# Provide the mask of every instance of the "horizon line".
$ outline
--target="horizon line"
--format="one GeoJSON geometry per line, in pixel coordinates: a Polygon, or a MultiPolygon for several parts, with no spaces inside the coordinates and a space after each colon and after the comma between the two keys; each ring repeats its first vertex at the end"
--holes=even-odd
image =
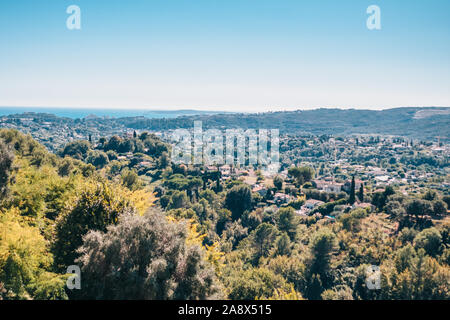
{"type": "Polygon", "coordinates": [[[221,108],[215,107],[210,107],[214,109],[208,109],[204,107],[195,108],[189,107],[184,108],[170,107],[161,108],[159,107],[116,107],[94,106],[89,107],[85,106],[39,106],[35,105],[25,106],[16,106],[0,105],[0,108],[34,108],[63,109],[86,110],[127,110],[138,111],[161,112],[177,112],[186,111],[203,112],[226,113],[243,113],[254,114],[259,113],[282,112],[309,111],[324,109],[350,110],[371,111],[379,111],[395,109],[410,108],[425,108],[434,109],[450,108],[450,106],[406,106],[388,107],[368,108],[364,107],[360,108],[356,107],[320,106],[321,107],[287,108],[265,109],[261,111],[250,110],[248,111],[225,111],[226,107],[221,108]]]}

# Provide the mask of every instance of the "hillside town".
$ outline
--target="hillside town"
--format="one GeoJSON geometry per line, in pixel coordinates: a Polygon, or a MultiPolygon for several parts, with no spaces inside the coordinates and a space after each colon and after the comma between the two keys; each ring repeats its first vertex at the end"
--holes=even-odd
{"type": "MultiPolygon", "coordinates": [[[[317,208],[325,204],[324,199],[333,201],[344,198],[350,191],[353,177],[356,191],[366,195],[364,199],[359,199],[351,206],[336,206],[341,212],[357,207],[372,208],[370,194],[381,192],[388,186],[394,187],[405,196],[419,194],[428,189],[448,193],[450,189],[449,168],[450,145],[440,141],[440,136],[431,142],[392,136],[371,135],[327,136],[281,134],[280,139],[280,168],[278,172],[269,172],[258,166],[208,165],[202,167],[202,172],[210,173],[217,171],[221,182],[225,184],[238,180],[250,186],[253,194],[257,194],[261,201],[258,205],[262,207],[269,205],[286,206],[302,198],[304,203],[296,212],[300,215],[320,215],[317,208]],[[289,169],[296,166],[309,166],[314,172],[314,176],[299,189],[294,178],[289,175],[289,169]],[[284,183],[278,188],[274,186],[274,177],[279,179],[284,183]]],[[[85,140],[91,142],[94,149],[99,148],[105,138],[116,136],[126,140],[147,131],[169,142],[173,130],[159,131],[132,129],[117,124],[107,125],[108,119],[93,116],[74,120],[46,114],[27,113],[0,117],[0,127],[16,129],[29,134],[53,152],[60,152],[69,142],[85,140]]],[[[114,156],[108,155],[107,161],[131,162],[139,174],[145,176],[148,182],[152,180],[146,172],[156,169],[151,157],[145,155],[149,148],[131,148],[114,156]]],[[[195,170],[191,165],[187,170],[195,170]]]]}

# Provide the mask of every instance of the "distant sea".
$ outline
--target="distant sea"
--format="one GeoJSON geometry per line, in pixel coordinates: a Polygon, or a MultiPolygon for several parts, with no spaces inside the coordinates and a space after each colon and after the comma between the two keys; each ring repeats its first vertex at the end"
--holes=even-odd
{"type": "Polygon", "coordinates": [[[45,113],[53,114],[60,117],[65,117],[74,119],[88,117],[86,116],[94,115],[100,117],[118,118],[123,117],[127,117],[144,116],[148,118],[175,118],[179,116],[184,116],[206,114],[212,114],[227,113],[225,112],[191,110],[156,110],[134,109],[99,109],[77,108],[57,108],[35,107],[0,107],[0,116],[15,114],[21,114],[26,112],[45,113]]]}

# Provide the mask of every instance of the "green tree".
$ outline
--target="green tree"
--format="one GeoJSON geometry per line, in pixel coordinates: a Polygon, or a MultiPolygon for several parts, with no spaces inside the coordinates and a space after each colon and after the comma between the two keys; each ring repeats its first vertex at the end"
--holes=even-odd
{"type": "Polygon", "coordinates": [[[273,245],[273,242],[277,234],[276,230],[274,226],[268,223],[262,223],[257,227],[253,233],[253,243],[256,250],[256,258],[258,259],[261,257],[266,256],[269,252],[273,245]]]}
{"type": "Polygon", "coordinates": [[[233,220],[238,220],[246,210],[250,210],[252,203],[252,196],[250,188],[248,185],[241,184],[234,187],[227,192],[225,200],[225,207],[231,211],[233,220]]]}
{"type": "Polygon", "coordinates": [[[309,280],[307,286],[306,294],[309,299],[313,300],[317,300],[321,299],[324,288],[321,279],[320,275],[316,274],[312,274],[309,278],[309,280]]]}
{"type": "Polygon", "coordinates": [[[358,194],[358,199],[359,197],[360,202],[364,202],[364,186],[363,182],[361,182],[360,187],[358,194]]]}
{"type": "Polygon", "coordinates": [[[91,190],[87,190],[82,193],[71,210],[67,213],[61,216],[56,225],[56,238],[53,249],[55,256],[55,262],[57,267],[61,269],[73,264],[78,255],[75,250],[82,245],[82,237],[91,230],[96,230],[105,231],[108,225],[118,223],[120,215],[132,212],[129,202],[116,193],[114,189],[104,183],[91,190]]]}
{"type": "Polygon", "coordinates": [[[323,228],[316,232],[312,237],[309,245],[311,256],[308,262],[308,271],[311,281],[308,286],[310,287],[308,297],[312,299],[319,299],[321,292],[317,287],[320,283],[321,289],[328,289],[331,282],[329,271],[330,267],[331,255],[335,250],[337,245],[336,236],[332,231],[327,228],[323,228]]]}
{"type": "Polygon", "coordinates": [[[415,219],[415,223],[419,225],[419,226],[423,223],[424,219],[424,216],[428,216],[433,214],[433,209],[430,201],[428,201],[420,199],[414,199],[406,203],[406,207],[405,208],[408,220],[412,220],[413,217],[415,219]]]}
{"type": "Polygon", "coordinates": [[[284,182],[282,178],[278,175],[274,177],[273,182],[274,186],[278,189],[276,190],[282,190],[283,182],[284,182]]]}
{"type": "Polygon", "coordinates": [[[86,159],[86,162],[89,163],[93,165],[97,168],[102,168],[108,164],[109,160],[109,159],[106,153],[102,151],[94,150],[96,151],[90,151],[86,159]]]}
{"type": "Polygon", "coordinates": [[[107,156],[109,161],[117,160],[118,159],[118,155],[115,151],[111,150],[108,150],[106,153],[107,156]]]}
{"type": "Polygon", "coordinates": [[[83,160],[86,158],[87,154],[90,149],[91,146],[89,142],[85,140],[80,140],[78,141],[73,141],[68,143],[64,148],[61,153],[61,157],[68,156],[79,160],[83,160]]]}
{"type": "Polygon", "coordinates": [[[423,248],[427,254],[431,256],[435,256],[441,251],[442,237],[440,233],[437,229],[433,227],[434,228],[429,228],[422,231],[415,237],[414,242],[415,247],[418,251],[418,249],[423,248]]]}
{"type": "Polygon", "coordinates": [[[74,167],[73,161],[69,158],[64,158],[63,162],[62,160],[58,168],[58,174],[63,177],[66,176],[67,176],[73,171],[74,167]]]}
{"type": "Polygon", "coordinates": [[[135,170],[130,170],[126,167],[121,173],[121,181],[124,186],[133,191],[136,190],[140,189],[142,187],[142,183],[138,175],[135,170]]]}
{"type": "Polygon", "coordinates": [[[226,225],[232,221],[231,216],[232,216],[231,211],[230,211],[227,209],[220,209],[218,212],[218,216],[216,226],[216,233],[220,236],[225,229],[226,225]]]}
{"type": "Polygon", "coordinates": [[[280,208],[277,214],[278,215],[277,220],[277,225],[279,230],[287,233],[290,239],[290,240],[295,241],[297,233],[297,227],[299,223],[299,221],[297,217],[293,208],[289,206],[284,208],[280,208]]]}
{"type": "Polygon", "coordinates": [[[274,254],[277,255],[284,255],[288,256],[291,254],[292,250],[292,244],[289,237],[284,231],[276,240],[275,243],[275,249],[276,247],[274,254]]]}
{"type": "Polygon", "coordinates": [[[297,210],[300,210],[303,205],[304,205],[305,201],[305,199],[303,198],[298,198],[293,200],[288,203],[288,206],[293,208],[297,210]]]}
{"type": "Polygon", "coordinates": [[[433,208],[433,214],[437,217],[441,217],[446,215],[447,213],[447,205],[444,201],[440,200],[436,200],[432,202],[433,208]]]}
{"type": "Polygon", "coordinates": [[[366,212],[363,208],[358,208],[348,213],[342,214],[344,215],[339,216],[339,220],[342,224],[344,229],[351,232],[358,232],[360,231],[361,219],[365,217],[366,216],[366,212]]]}
{"type": "Polygon", "coordinates": [[[411,268],[413,261],[416,255],[416,252],[414,248],[411,244],[409,244],[397,250],[397,251],[395,255],[394,260],[395,267],[398,273],[400,273],[406,270],[411,268]]]}
{"type": "Polygon", "coordinates": [[[433,201],[438,199],[438,195],[436,191],[431,189],[428,189],[425,193],[422,198],[425,200],[429,201],[433,201]]]}
{"type": "Polygon", "coordinates": [[[376,206],[378,210],[382,210],[386,204],[389,196],[394,195],[395,193],[394,188],[393,190],[392,186],[386,186],[384,191],[382,192],[377,192],[372,195],[372,204],[376,206]]]}
{"type": "Polygon", "coordinates": [[[442,200],[447,204],[447,208],[450,208],[450,195],[446,195],[444,196],[443,196],[442,200]]]}
{"type": "Polygon", "coordinates": [[[384,194],[384,195],[387,200],[387,196],[388,197],[395,194],[395,191],[393,187],[388,185],[388,186],[385,187],[384,194]]]}
{"type": "Polygon", "coordinates": [[[132,140],[128,139],[125,139],[121,141],[117,150],[118,153],[124,153],[133,152],[135,147],[135,146],[132,140]]]}
{"type": "Polygon", "coordinates": [[[383,192],[376,192],[372,194],[372,202],[371,202],[378,210],[382,210],[386,204],[386,198],[383,192]]]}
{"type": "Polygon", "coordinates": [[[227,279],[227,282],[231,282],[226,286],[230,289],[229,298],[232,300],[253,300],[257,298],[267,298],[273,296],[275,290],[280,289],[284,291],[289,291],[289,287],[284,279],[280,276],[265,268],[251,268],[240,272],[235,272],[230,279],[227,279]]]}
{"type": "Polygon", "coordinates": [[[196,300],[214,298],[220,298],[221,294],[211,264],[206,261],[204,249],[196,244],[188,244],[188,232],[185,224],[169,222],[163,214],[152,212],[144,216],[130,215],[124,216],[119,224],[108,226],[106,234],[99,231],[91,231],[84,239],[83,246],[78,250],[80,257],[76,262],[81,264],[81,270],[83,277],[83,290],[77,291],[77,298],[86,299],[123,299],[162,300],[172,299],[181,300],[196,300]]]}
{"type": "Polygon", "coordinates": [[[120,137],[116,136],[112,136],[106,144],[105,143],[104,150],[107,151],[112,150],[116,152],[119,152],[119,149],[122,142],[122,140],[120,137]]]}
{"type": "Polygon", "coordinates": [[[354,204],[356,200],[355,193],[355,177],[353,176],[352,178],[350,192],[348,203],[351,205],[353,205],[354,204]]]}
{"type": "Polygon", "coordinates": [[[187,196],[186,191],[174,191],[171,197],[170,201],[168,205],[168,209],[172,209],[187,208],[189,204],[189,200],[187,196]]]}
{"type": "Polygon", "coordinates": [[[164,169],[169,165],[170,161],[170,160],[169,156],[167,152],[163,152],[159,158],[158,159],[158,168],[163,169],[164,169]]]}
{"type": "Polygon", "coordinates": [[[95,172],[95,167],[91,164],[87,164],[81,167],[81,172],[82,174],[85,178],[93,176],[95,172]]]}
{"type": "Polygon", "coordinates": [[[288,170],[288,174],[296,179],[297,185],[300,186],[309,181],[314,177],[314,171],[312,168],[308,167],[292,167],[288,170]]]}
{"type": "Polygon", "coordinates": [[[448,281],[450,274],[447,266],[440,265],[434,258],[427,256],[425,251],[422,247],[416,252],[409,246],[399,250],[395,260],[395,268],[384,270],[385,281],[382,281],[382,299],[389,299],[416,300],[437,300],[448,299],[450,295],[448,281]]]}

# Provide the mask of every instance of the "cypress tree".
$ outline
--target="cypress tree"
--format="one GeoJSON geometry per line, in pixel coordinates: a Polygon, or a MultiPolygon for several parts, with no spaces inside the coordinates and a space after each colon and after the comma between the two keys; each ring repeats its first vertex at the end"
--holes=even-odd
{"type": "Polygon", "coordinates": [[[361,183],[358,195],[359,200],[362,202],[364,202],[364,187],[363,183],[361,183]]]}
{"type": "Polygon", "coordinates": [[[350,191],[349,204],[353,205],[356,200],[355,197],[355,178],[353,175],[352,179],[350,191]]]}

